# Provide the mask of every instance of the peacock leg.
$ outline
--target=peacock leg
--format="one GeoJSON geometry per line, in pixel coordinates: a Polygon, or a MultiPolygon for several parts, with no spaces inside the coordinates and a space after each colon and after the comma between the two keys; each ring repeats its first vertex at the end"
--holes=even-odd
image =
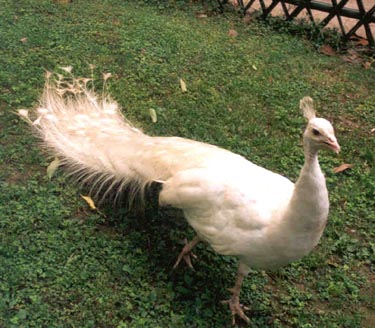
{"type": "Polygon", "coordinates": [[[186,238],[185,240],[185,245],[178,257],[176,262],[173,268],[176,269],[182,259],[184,260],[191,269],[193,269],[193,267],[191,261],[191,256],[195,258],[196,258],[196,255],[191,252],[191,251],[196,245],[200,240],[201,239],[197,236],[196,236],[188,243],[186,238]]]}
{"type": "Polygon", "coordinates": [[[245,265],[241,263],[240,264],[238,270],[235,286],[233,287],[228,290],[232,293],[232,297],[228,300],[222,302],[229,305],[232,315],[232,324],[235,325],[236,323],[236,315],[237,315],[242,319],[248,323],[250,322],[250,318],[245,315],[244,310],[250,310],[249,308],[239,303],[239,297],[242,284],[244,279],[247,275],[249,271],[249,268],[245,265]]]}

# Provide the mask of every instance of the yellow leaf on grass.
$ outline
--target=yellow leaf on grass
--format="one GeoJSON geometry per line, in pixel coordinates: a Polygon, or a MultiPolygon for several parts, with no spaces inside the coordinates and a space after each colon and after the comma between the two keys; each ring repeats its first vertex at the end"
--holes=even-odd
{"type": "Polygon", "coordinates": [[[91,209],[95,210],[97,209],[94,202],[90,196],[85,196],[81,195],[81,196],[87,203],[90,207],[91,209]]]}
{"type": "Polygon", "coordinates": [[[231,37],[237,37],[238,36],[238,32],[236,30],[232,29],[231,28],[228,32],[228,35],[231,37]]]}
{"type": "Polygon", "coordinates": [[[152,122],[155,123],[157,122],[157,114],[155,109],[151,108],[149,108],[149,112],[152,122]]]}
{"type": "Polygon", "coordinates": [[[182,92],[187,92],[187,89],[185,81],[181,78],[180,77],[179,83],[180,81],[180,85],[182,92]]]}
{"type": "Polygon", "coordinates": [[[55,159],[48,165],[47,170],[47,175],[49,179],[52,179],[58,167],[60,166],[60,162],[59,158],[55,157],[55,159]]]}
{"type": "Polygon", "coordinates": [[[207,18],[208,17],[207,14],[203,13],[197,13],[196,16],[196,18],[207,18]]]}
{"type": "Polygon", "coordinates": [[[335,173],[338,173],[344,171],[353,167],[353,164],[349,164],[345,163],[346,164],[343,164],[333,169],[334,174],[335,173]]]}
{"type": "Polygon", "coordinates": [[[330,46],[331,45],[326,44],[322,46],[321,46],[319,50],[322,54],[324,54],[328,56],[335,56],[336,54],[335,50],[330,46]]]}

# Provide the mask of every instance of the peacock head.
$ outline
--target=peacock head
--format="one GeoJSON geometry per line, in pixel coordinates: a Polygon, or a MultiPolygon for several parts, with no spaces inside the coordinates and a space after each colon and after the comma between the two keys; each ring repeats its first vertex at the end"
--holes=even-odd
{"type": "Polygon", "coordinates": [[[313,100],[309,97],[304,97],[300,102],[300,107],[308,121],[308,124],[304,133],[304,139],[309,145],[310,149],[314,150],[327,149],[332,149],[335,153],[339,153],[340,147],[335,136],[333,127],[329,121],[325,119],[321,118],[317,118],[313,105],[313,100]]]}

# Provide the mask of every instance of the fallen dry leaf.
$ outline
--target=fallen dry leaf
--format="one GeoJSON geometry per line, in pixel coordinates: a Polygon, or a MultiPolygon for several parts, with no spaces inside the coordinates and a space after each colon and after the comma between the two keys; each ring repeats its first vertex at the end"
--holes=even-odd
{"type": "Polygon", "coordinates": [[[349,49],[348,51],[348,55],[347,56],[343,56],[343,60],[350,63],[361,63],[363,60],[360,55],[357,51],[353,49],[349,49]]]}
{"type": "Polygon", "coordinates": [[[335,50],[330,46],[330,45],[326,44],[324,45],[319,49],[320,53],[324,54],[328,56],[335,56],[336,54],[335,50]]]}
{"type": "Polygon", "coordinates": [[[360,125],[357,123],[349,119],[342,117],[339,118],[339,119],[345,126],[345,127],[349,128],[353,128],[357,129],[360,128],[360,125]]]}
{"type": "Polygon", "coordinates": [[[49,179],[52,179],[57,169],[60,165],[60,161],[58,157],[54,157],[56,158],[48,165],[47,170],[47,175],[49,179]]]}
{"type": "Polygon", "coordinates": [[[375,60],[370,60],[372,61],[368,61],[364,63],[363,62],[363,67],[366,69],[370,69],[375,61],[375,60]]]}
{"type": "Polygon", "coordinates": [[[149,107],[149,112],[152,122],[155,123],[157,122],[157,114],[155,110],[156,109],[150,108],[149,107]]]}
{"type": "Polygon", "coordinates": [[[342,172],[353,167],[353,164],[349,164],[345,163],[333,169],[333,172],[336,173],[342,172]]]}
{"type": "Polygon", "coordinates": [[[87,203],[89,205],[91,209],[96,210],[96,207],[94,202],[90,196],[86,196],[80,195],[87,203]]]}
{"type": "Polygon", "coordinates": [[[201,13],[197,13],[196,16],[196,18],[207,18],[208,17],[207,14],[201,13]]]}
{"type": "Polygon", "coordinates": [[[358,36],[353,36],[355,37],[351,37],[350,40],[354,42],[353,43],[357,46],[368,46],[369,42],[368,40],[362,37],[358,36]]]}
{"type": "Polygon", "coordinates": [[[366,69],[370,69],[372,64],[371,62],[365,62],[363,65],[364,68],[366,69]]]}
{"type": "Polygon", "coordinates": [[[252,15],[251,15],[248,13],[246,13],[243,19],[243,21],[245,24],[249,24],[253,19],[252,15]]]}
{"type": "Polygon", "coordinates": [[[187,89],[185,81],[181,78],[180,77],[179,83],[180,81],[180,85],[182,92],[187,92],[187,89]]]}
{"type": "Polygon", "coordinates": [[[338,267],[340,265],[338,264],[333,260],[329,259],[326,261],[326,265],[327,264],[334,267],[338,267]]]}
{"type": "Polygon", "coordinates": [[[238,32],[236,30],[232,29],[231,28],[228,32],[228,36],[233,37],[237,37],[238,36],[238,32]]]}
{"type": "Polygon", "coordinates": [[[366,46],[370,45],[369,44],[369,41],[366,39],[362,38],[357,41],[356,42],[357,45],[366,46]]]}

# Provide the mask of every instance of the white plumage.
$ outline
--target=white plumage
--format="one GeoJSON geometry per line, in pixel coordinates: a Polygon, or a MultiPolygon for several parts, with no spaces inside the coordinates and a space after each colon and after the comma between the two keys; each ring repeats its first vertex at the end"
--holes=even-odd
{"type": "Polygon", "coordinates": [[[182,258],[190,263],[189,252],[201,240],[211,245],[214,250],[220,254],[236,256],[240,261],[237,279],[232,295],[228,302],[234,318],[238,314],[243,320],[250,321],[239,302],[239,295],[242,282],[250,268],[267,269],[278,268],[304,256],[316,246],[325,227],[329,207],[328,194],[317,156],[318,150],[325,148],[338,152],[340,148],[336,140],[331,124],[326,119],[316,118],[311,98],[305,96],[299,104],[309,122],[304,134],[305,163],[296,184],[281,176],[256,165],[238,155],[215,146],[177,137],[151,137],[134,128],[121,114],[117,104],[108,97],[100,98],[87,88],[85,79],[74,79],[70,84],[61,78],[53,83],[48,79],[38,108],[32,114],[36,120],[30,121],[27,111],[21,109],[20,114],[38,131],[45,145],[69,167],[71,173],[78,174],[81,180],[90,181],[96,191],[105,186],[109,190],[114,186],[131,185],[134,189],[142,192],[145,186],[155,180],[163,184],[159,199],[160,205],[170,205],[183,210],[186,218],[198,235],[193,241],[186,245],[178,258],[176,266],[182,258]]]}

